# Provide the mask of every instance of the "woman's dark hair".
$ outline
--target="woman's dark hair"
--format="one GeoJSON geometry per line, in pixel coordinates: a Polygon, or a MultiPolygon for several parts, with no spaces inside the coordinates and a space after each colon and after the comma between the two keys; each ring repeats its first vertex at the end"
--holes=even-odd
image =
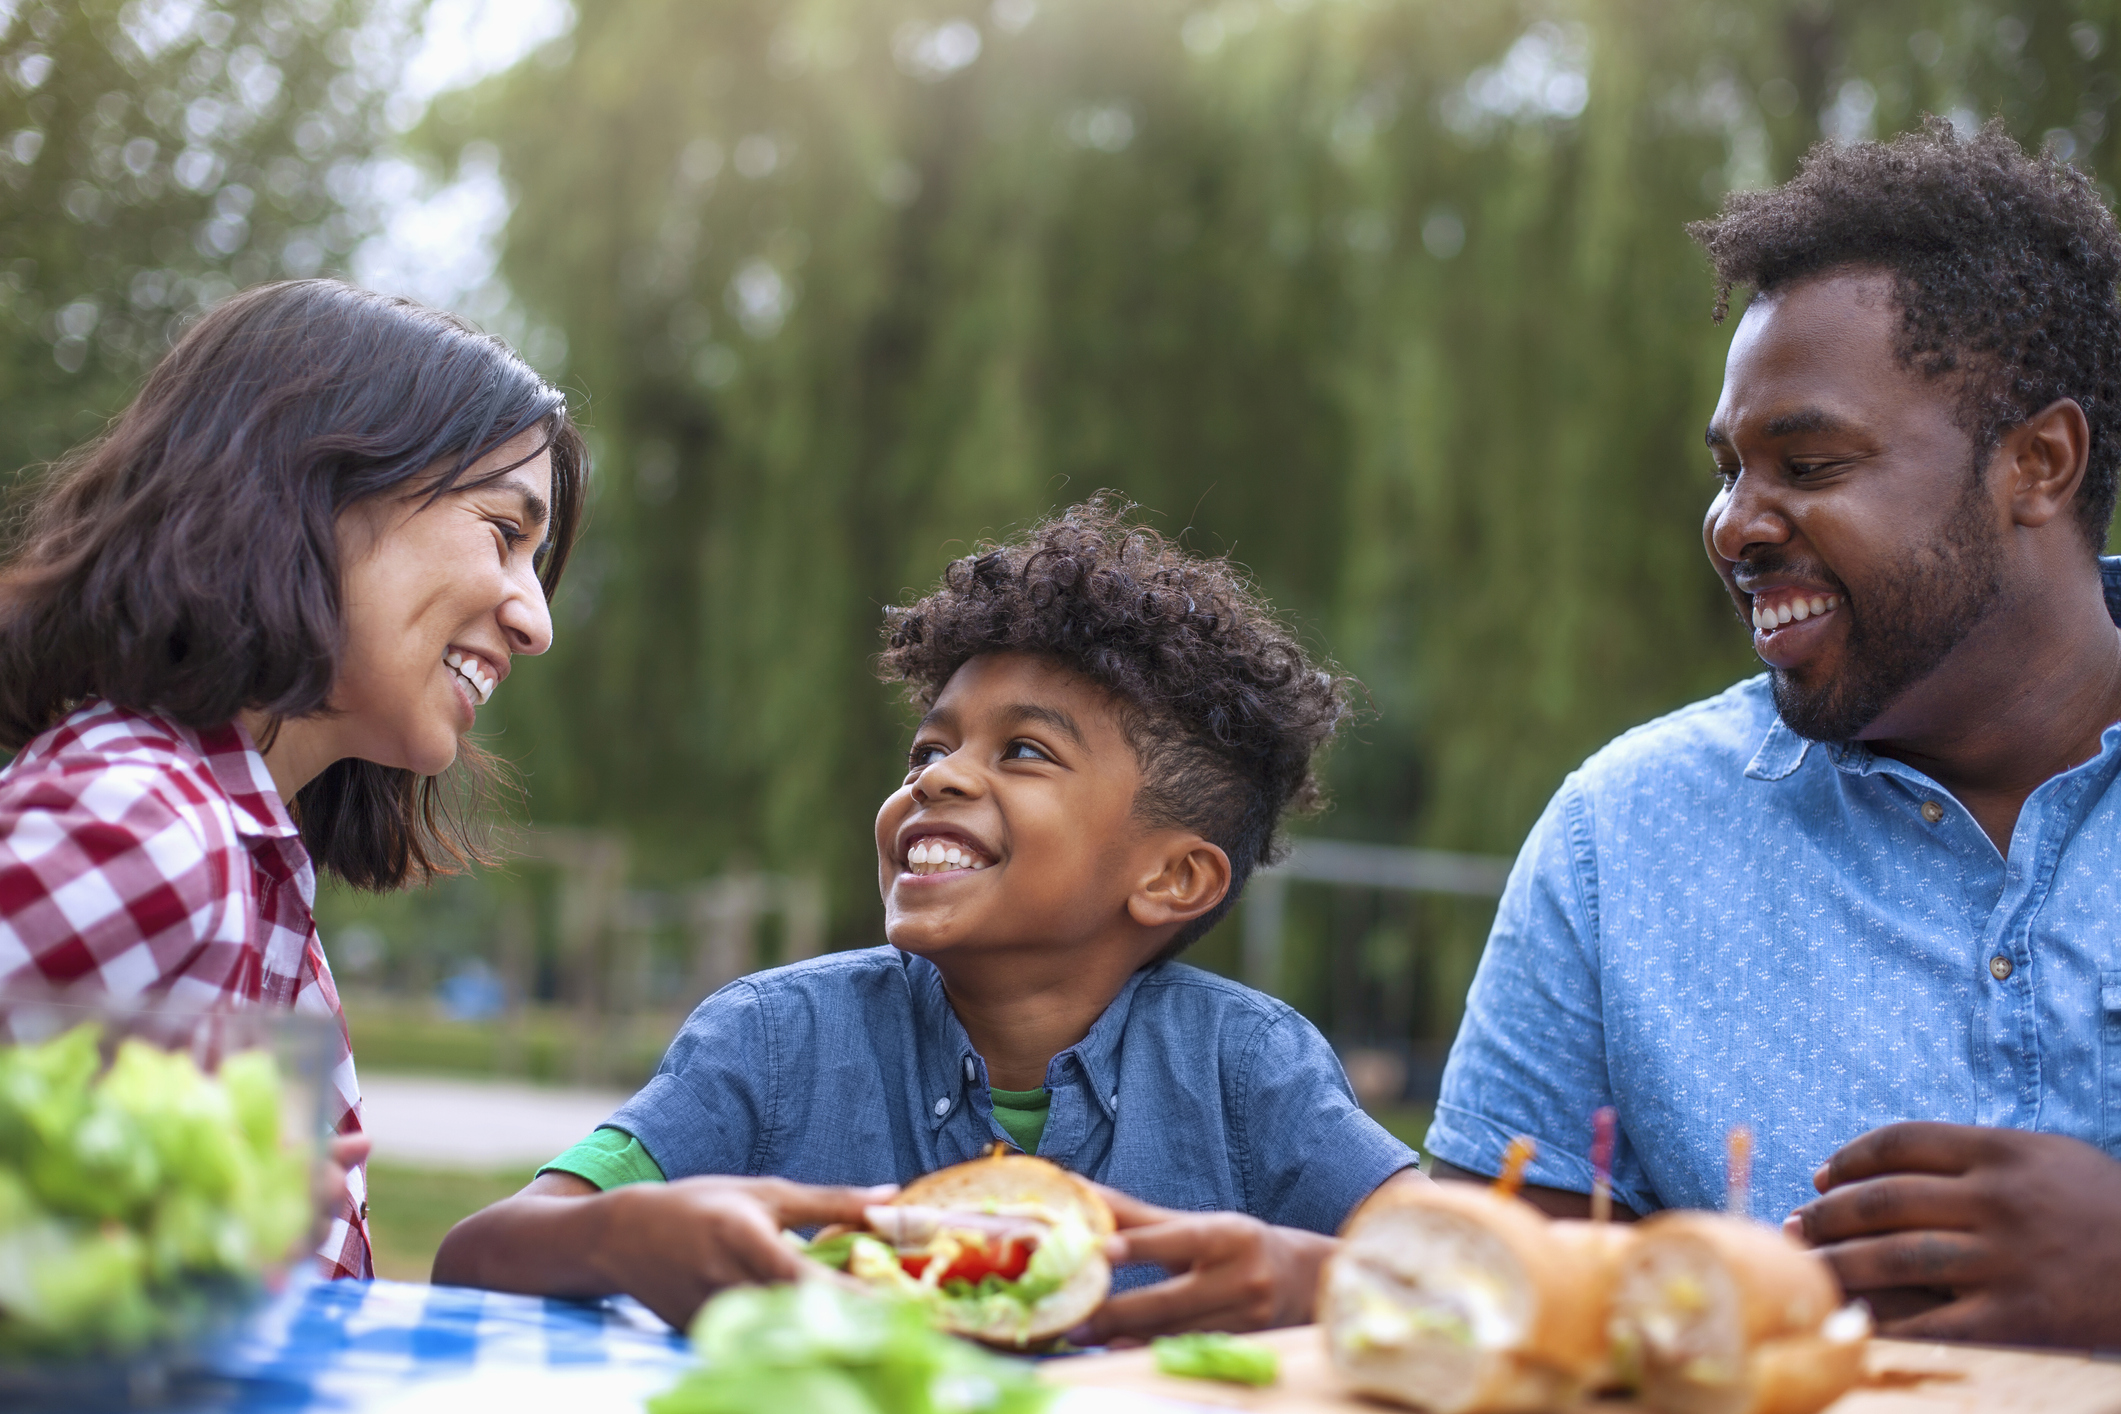
{"type": "MultiPolygon", "coordinates": [[[[558,582],[583,512],[587,454],[563,398],[502,342],[443,312],[321,278],[259,286],[230,298],[199,320],[153,370],[135,401],[97,438],[61,459],[36,493],[0,578],[0,745],[14,751],[90,697],[161,715],[194,729],[220,728],[248,709],[276,723],[327,711],[343,637],[337,517],[359,501],[393,492],[437,498],[468,485],[471,465],[525,432],[539,432],[554,467],[549,535],[539,574],[548,597],[558,582]]],[[[287,805],[317,866],[358,887],[383,890],[481,858],[468,817],[437,779],[350,758],[328,767],[287,805]]],[[[449,776],[476,791],[495,774],[492,760],[466,741],[449,776]]]]}
{"type": "Polygon", "coordinates": [[[1285,813],[1309,813],[1324,803],[1312,762],[1346,714],[1351,680],[1315,666],[1239,569],[1226,559],[1192,556],[1147,527],[1128,523],[1126,504],[1105,492],[1031,529],[1013,542],[984,546],[946,568],[940,588],[909,606],[888,609],[881,677],[903,683],[917,708],[930,708],[956,669],[980,653],[1019,652],[1055,657],[1115,695],[1143,775],[1134,812],[1153,825],[1189,828],[1226,852],[1232,871],[1230,888],[1216,907],[1180,930],[1154,961],[1175,957],[1232,909],[1252,871],[1281,857],[1277,828],[1285,813]]]}
{"type": "Polygon", "coordinates": [[[2121,443],[2121,229],[2088,175],[2059,160],[2026,153],[1997,121],[1964,140],[1942,118],[1931,117],[1922,129],[1885,142],[1815,146],[1792,181],[1771,190],[1730,194],[1718,216],[1686,228],[1711,257],[1719,287],[1715,318],[1723,318],[1733,287],[1747,285],[1765,296],[1826,272],[1865,267],[1890,273],[1901,317],[1896,352],[1902,364],[1928,377],[1957,379],[1958,420],[1981,454],[1974,464],[1982,469],[2004,432],[2062,397],[2078,401],[2092,430],[2088,462],[2075,510],[2093,552],[2103,549],[2115,501],[2121,443]]]}

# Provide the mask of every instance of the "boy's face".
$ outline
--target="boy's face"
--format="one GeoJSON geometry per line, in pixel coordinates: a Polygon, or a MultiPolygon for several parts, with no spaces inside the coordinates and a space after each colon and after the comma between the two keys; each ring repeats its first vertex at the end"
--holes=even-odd
{"type": "Polygon", "coordinates": [[[1129,912],[1129,902],[1197,837],[1167,829],[1145,829],[1132,810],[1142,773],[1113,696],[1052,659],[1023,654],[989,654],[971,659],[952,676],[914,737],[905,784],[884,802],[877,820],[879,873],[889,941],[903,950],[930,957],[966,949],[1053,948],[1107,939],[1152,951],[1171,930],[1151,938],[1129,912]]]}

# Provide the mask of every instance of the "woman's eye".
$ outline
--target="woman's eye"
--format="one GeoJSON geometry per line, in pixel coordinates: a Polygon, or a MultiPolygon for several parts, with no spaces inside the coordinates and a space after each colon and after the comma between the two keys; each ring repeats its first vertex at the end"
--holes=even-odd
{"type": "Polygon", "coordinates": [[[1051,761],[1050,755],[1033,743],[1027,741],[1019,740],[1010,742],[1004,750],[1002,760],[1034,760],[1051,761]]]}

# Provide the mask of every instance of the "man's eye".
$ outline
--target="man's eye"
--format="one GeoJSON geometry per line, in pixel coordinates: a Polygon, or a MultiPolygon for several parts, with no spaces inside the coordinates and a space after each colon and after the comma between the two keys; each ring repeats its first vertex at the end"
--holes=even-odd
{"type": "Polygon", "coordinates": [[[1728,486],[1734,483],[1738,476],[1740,471],[1739,467],[1717,464],[1712,466],[1712,475],[1724,485],[1728,486]]]}
{"type": "Polygon", "coordinates": [[[1022,740],[1011,741],[1004,750],[1002,760],[1032,760],[1051,761],[1050,755],[1034,743],[1022,740]]]}

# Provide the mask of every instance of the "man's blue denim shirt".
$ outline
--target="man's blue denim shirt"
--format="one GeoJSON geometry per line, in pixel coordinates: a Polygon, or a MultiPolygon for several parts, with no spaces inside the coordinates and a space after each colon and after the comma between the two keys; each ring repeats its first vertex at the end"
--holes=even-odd
{"type": "MultiPolygon", "coordinates": [[[[1587,1192],[1590,1113],[1605,1103],[1619,1110],[1614,1196],[1636,1210],[1723,1205],[1728,1127],[1744,1122],[1754,1130],[1753,1214],[1772,1221],[1814,1196],[1810,1175],[1840,1146],[1882,1123],[1918,1118],[2074,1135],[2121,1157],[2121,724],[2106,730],[2097,757],[2040,785],[2024,804],[2005,860],[1966,809],[1921,772],[1852,744],[1812,744],[1781,724],[1763,676],[1620,737],[1565,781],[1518,857],[1472,989],[1426,1146],[1443,1161],[1492,1174],[1513,1134],[1539,1141],[1529,1182],[1587,1192]]],[[[2121,623],[2121,558],[2102,561],[2109,609],[2121,623]]]]}
{"type": "MultiPolygon", "coordinates": [[[[973,1048],[932,963],[887,947],[835,954],[739,979],[701,1003],[674,1040],[655,1077],[607,1123],[636,1137],[668,1178],[707,1174],[772,1175],[814,1184],[903,1183],[936,1168],[978,1156],[1008,1137],[992,1116],[985,1062],[973,1048]]],[[[1168,962],[1135,974],[1081,1042],[1053,1057],[1045,1074],[1052,1102],[1038,1153],[1068,1169],[1149,1202],[1179,1210],[1237,1210],[1273,1223],[1331,1234],[1361,1198],[1418,1157],[1359,1109],[1331,1047],[1304,1018],[1280,1001],[1191,966],[1168,962]]],[[[1123,1272],[1121,1287],[1156,1277],[1154,1267],[1123,1272]]]]}

